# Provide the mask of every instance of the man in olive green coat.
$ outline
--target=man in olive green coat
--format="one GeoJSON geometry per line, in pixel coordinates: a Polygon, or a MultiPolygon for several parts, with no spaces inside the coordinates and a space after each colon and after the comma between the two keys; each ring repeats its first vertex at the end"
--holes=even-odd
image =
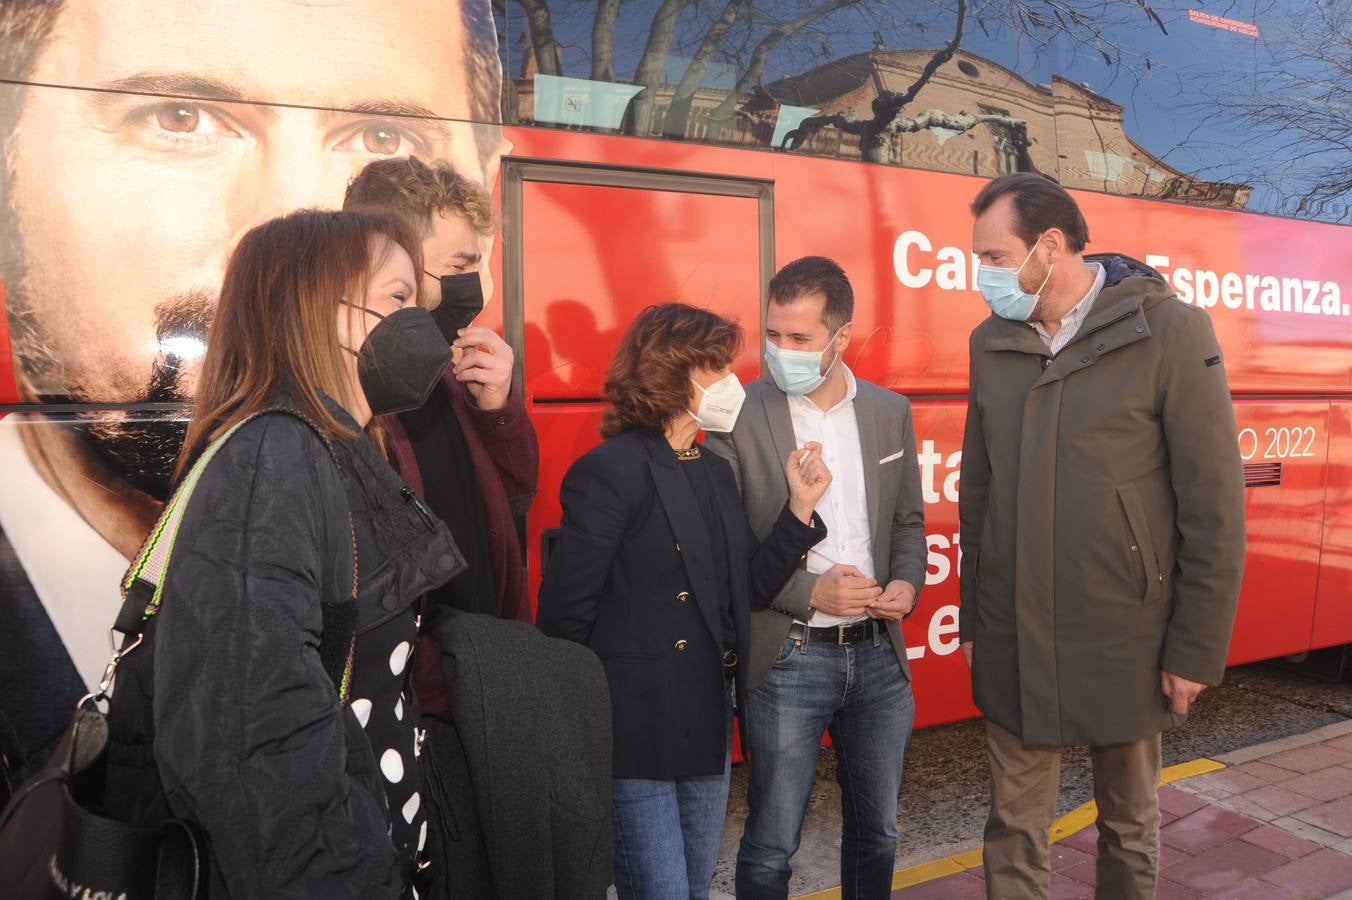
{"type": "Polygon", "coordinates": [[[961,640],[971,668],[975,702],[985,715],[994,791],[985,834],[986,884],[991,898],[1047,897],[1051,886],[1046,835],[1055,813],[1061,747],[1090,746],[1099,826],[1097,898],[1153,898],[1158,862],[1160,731],[1181,721],[1202,687],[1221,682],[1245,559],[1243,481],[1233,410],[1220,350],[1207,313],[1179,301],[1159,273],[1124,255],[1083,256],[1089,233],[1078,207],[1063,189],[1038,174],[1017,174],[994,180],[975,198],[973,249],[982,262],[977,284],[994,314],[974,330],[969,341],[971,382],[960,488],[961,570],[961,640]]]}

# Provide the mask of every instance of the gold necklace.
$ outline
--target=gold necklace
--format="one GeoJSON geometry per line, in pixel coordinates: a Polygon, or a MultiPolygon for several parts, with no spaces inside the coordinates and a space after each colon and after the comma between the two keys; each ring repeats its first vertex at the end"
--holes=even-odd
{"type": "Polygon", "coordinates": [[[701,454],[701,450],[698,444],[687,449],[673,449],[678,460],[683,461],[688,461],[700,459],[701,454]]]}

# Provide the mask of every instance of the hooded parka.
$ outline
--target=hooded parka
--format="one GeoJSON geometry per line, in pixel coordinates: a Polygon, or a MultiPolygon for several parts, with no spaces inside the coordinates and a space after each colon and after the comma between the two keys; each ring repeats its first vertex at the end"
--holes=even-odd
{"type": "Polygon", "coordinates": [[[969,346],[971,381],[960,485],[961,573],[961,641],[974,641],[972,678],[975,703],[987,717],[1031,746],[1104,745],[1141,739],[1179,722],[1161,691],[1160,670],[1213,686],[1221,681],[1238,599],[1245,550],[1243,480],[1233,409],[1219,347],[1208,314],[1178,300],[1159,273],[1125,256],[1090,256],[1105,268],[1105,284],[1074,339],[1055,356],[1030,325],[991,316],[973,331],[969,346]]]}

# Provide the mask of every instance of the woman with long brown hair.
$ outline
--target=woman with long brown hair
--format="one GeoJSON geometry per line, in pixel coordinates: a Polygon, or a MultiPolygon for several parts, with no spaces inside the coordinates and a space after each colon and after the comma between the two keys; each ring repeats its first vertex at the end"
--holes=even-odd
{"type": "Polygon", "coordinates": [[[742,345],[739,326],[707,310],[670,302],[643,310],[626,334],[607,375],[605,394],[610,403],[600,429],[606,440],[572,465],[562,484],[563,524],[540,591],[537,625],[548,634],[584,643],[597,653],[608,675],[614,724],[613,787],[616,886],[621,900],[683,900],[708,897],[724,822],[729,781],[732,699],[745,693],[745,664],[738,664],[750,645],[750,608],[773,599],[803,557],[827,533],[813,510],[832,479],[814,443],[791,453],[784,466],[791,496],[765,543],[758,543],[745,516],[731,466],[695,442],[700,431],[731,431],[745,394],[729,367],[742,345]]]}
{"type": "Polygon", "coordinates": [[[416,598],[464,568],[448,529],[394,473],[367,433],[372,417],[419,406],[442,375],[451,351],[420,299],[421,241],[402,220],[367,213],[302,211],[258,226],[244,236],[229,260],[179,469],[180,478],[210,445],[212,449],[180,523],[158,607],[143,631],[151,651],[129,655],[112,699],[109,806],[152,822],[178,816],[200,829],[209,850],[211,897],[397,897],[409,895],[426,853],[427,807],[420,791],[418,716],[408,679],[417,631],[416,598]]]}

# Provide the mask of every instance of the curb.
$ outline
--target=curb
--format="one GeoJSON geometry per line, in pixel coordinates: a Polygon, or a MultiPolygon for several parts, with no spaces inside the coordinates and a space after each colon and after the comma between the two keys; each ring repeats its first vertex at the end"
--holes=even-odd
{"type": "Polygon", "coordinates": [[[1352,733],[1352,718],[1324,726],[1311,731],[1243,748],[1216,756],[1216,760],[1228,766],[1238,765],[1280,752],[1297,748],[1343,736],[1352,733]]]}

